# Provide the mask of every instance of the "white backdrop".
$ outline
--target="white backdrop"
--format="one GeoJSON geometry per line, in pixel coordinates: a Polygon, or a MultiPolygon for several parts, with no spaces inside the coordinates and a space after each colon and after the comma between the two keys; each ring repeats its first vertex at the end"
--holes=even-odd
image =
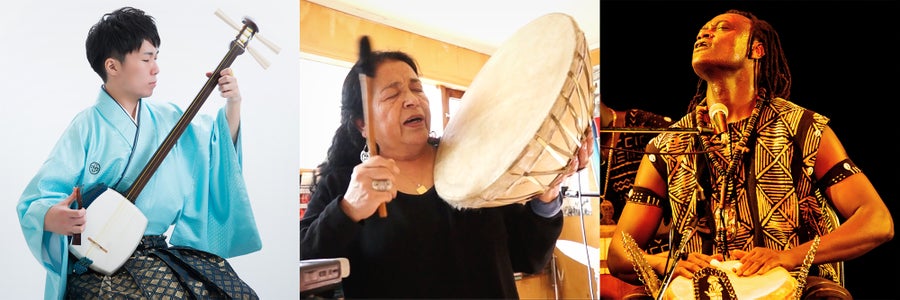
{"type": "MultiPolygon", "coordinates": [[[[158,62],[160,66],[159,83],[151,99],[171,101],[187,107],[206,81],[205,72],[213,70],[226,53],[237,32],[213,14],[219,8],[239,25],[243,16],[251,17],[259,26],[259,35],[281,47],[279,55],[272,52],[256,38],[249,45],[272,63],[266,71],[246,52],[233,63],[243,96],[242,121],[244,172],[263,245],[262,251],[231,259],[231,263],[243,279],[254,288],[263,299],[295,298],[298,294],[298,235],[299,67],[298,30],[299,2],[270,0],[242,1],[233,0],[223,1],[74,1],[54,0],[50,1],[7,1],[0,5],[0,20],[2,43],[0,50],[0,152],[0,226],[2,270],[0,274],[0,290],[6,299],[39,299],[43,297],[45,272],[26,247],[14,208],[21,192],[40,166],[65,127],[77,112],[94,103],[101,81],[90,68],[85,57],[84,40],[89,28],[105,13],[126,5],[143,9],[156,19],[162,40],[158,62]]],[[[223,104],[223,100],[215,90],[199,113],[212,113],[223,104]]]]}

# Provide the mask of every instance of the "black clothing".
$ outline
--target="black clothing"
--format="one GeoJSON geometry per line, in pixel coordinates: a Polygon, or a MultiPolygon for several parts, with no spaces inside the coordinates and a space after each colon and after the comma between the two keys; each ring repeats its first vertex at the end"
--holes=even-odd
{"type": "Polygon", "coordinates": [[[513,272],[540,273],[548,263],[563,225],[562,212],[548,219],[535,214],[532,210],[530,201],[524,205],[512,204],[499,207],[457,210],[441,199],[434,188],[421,195],[409,195],[398,192],[397,198],[387,204],[388,216],[383,219],[376,214],[359,222],[354,222],[344,214],[339,205],[348,186],[352,168],[343,168],[322,177],[300,224],[300,259],[347,257],[350,262],[350,275],[343,280],[343,293],[348,298],[518,298],[513,272]]]}

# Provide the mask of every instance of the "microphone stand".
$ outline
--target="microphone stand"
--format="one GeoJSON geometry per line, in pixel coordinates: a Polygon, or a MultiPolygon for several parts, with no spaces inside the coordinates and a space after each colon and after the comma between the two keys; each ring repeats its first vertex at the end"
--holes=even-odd
{"type": "Polygon", "coordinates": [[[675,256],[676,262],[672,264],[671,269],[666,271],[666,275],[664,278],[663,283],[655,300],[662,300],[666,290],[673,279],[674,271],[677,265],[677,261],[685,250],[688,241],[696,231],[696,227],[692,225],[692,227],[683,231],[682,236],[678,249],[675,249],[675,256]]]}
{"type": "Polygon", "coordinates": [[[710,128],[704,128],[700,127],[694,128],[675,128],[661,127],[657,128],[649,127],[608,127],[599,129],[599,133],[676,133],[697,134],[701,135],[706,134],[714,134],[714,130],[710,128]]]}
{"type": "MultiPolygon", "coordinates": [[[[694,128],[651,127],[615,127],[597,128],[598,133],[646,133],[650,134],[669,133],[678,133],[700,135],[714,135],[715,131],[711,128],[698,127],[694,128]]],[[[670,269],[666,271],[662,286],[656,296],[656,300],[662,300],[665,292],[673,278],[675,268],[678,263],[673,263],[670,269]]],[[[675,258],[678,259],[687,246],[687,242],[696,231],[696,227],[692,226],[683,232],[681,241],[675,253],[675,258]]],[[[594,196],[586,193],[579,196],[594,196]]]]}
{"type": "MultiPolygon", "coordinates": [[[[677,249],[674,249],[674,256],[675,260],[672,264],[670,269],[665,271],[665,276],[658,295],[656,295],[656,300],[662,300],[666,290],[673,279],[675,270],[677,265],[677,260],[679,260],[687,247],[688,242],[697,231],[698,221],[695,215],[688,214],[687,218],[692,222],[686,223],[687,228],[682,231],[682,236],[677,249]]],[[[696,206],[697,198],[705,198],[702,189],[695,191],[694,197],[691,197],[691,202],[690,206],[696,206]]],[[[673,241],[672,234],[674,230],[670,232],[670,243],[673,241]]]]}

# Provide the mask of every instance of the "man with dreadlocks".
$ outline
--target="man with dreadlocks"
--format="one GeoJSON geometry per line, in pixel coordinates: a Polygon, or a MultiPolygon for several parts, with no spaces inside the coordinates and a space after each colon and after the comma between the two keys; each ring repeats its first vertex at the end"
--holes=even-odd
{"type": "Polygon", "coordinates": [[[796,293],[801,293],[803,298],[852,298],[843,285],[842,262],[862,255],[893,238],[893,221],[888,209],[867,177],[851,160],[830,126],[828,118],[789,101],[791,77],[777,32],[765,21],[748,12],[729,10],[707,22],[698,33],[693,47],[692,66],[700,80],[688,114],[671,125],[677,128],[711,127],[710,111],[723,111],[725,126],[711,135],[691,136],[673,133],[660,134],[649,142],[628,201],[619,219],[609,250],[608,262],[610,271],[619,278],[635,284],[657,281],[661,285],[647,289],[654,294],[667,286],[658,276],[670,274],[691,278],[707,272],[696,273],[720,261],[741,262],[733,271],[739,278],[765,274],[776,268],[785,268],[797,281],[796,293]],[[673,216],[673,249],[668,256],[649,255],[642,249],[654,235],[664,214],[673,216]],[[634,271],[645,262],[656,274],[634,271]]]}

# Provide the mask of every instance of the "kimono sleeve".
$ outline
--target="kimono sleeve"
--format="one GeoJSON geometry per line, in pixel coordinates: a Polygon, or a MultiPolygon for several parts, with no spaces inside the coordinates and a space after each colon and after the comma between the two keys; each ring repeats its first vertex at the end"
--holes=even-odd
{"type": "Polygon", "coordinates": [[[50,207],[62,201],[72,193],[74,187],[80,180],[86,155],[87,127],[88,123],[85,119],[85,115],[81,114],[73,120],[52,149],[48,157],[38,171],[25,188],[17,204],[16,209],[22,231],[29,250],[47,271],[46,294],[47,298],[57,298],[52,295],[65,289],[65,274],[68,267],[68,243],[67,236],[44,230],[44,218],[50,207]]]}
{"type": "Polygon", "coordinates": [[[171,244],[189,246],[216,254],[225,258],[247,254],[261,249],[261,242],[242,171],[241,144],[240,132],[233,143],[225,115],[225,108],[220,108],[214,120],[197,120],[192,126],[191,133],[197,142],[189,147],[198,148],[187,152],[187,161],[204,166],[191,168],[198,174],[192,174],[196,183],[194,192],[195,200],[185,204],[182,214],[176,221],[171,240],[171,244]]]}

